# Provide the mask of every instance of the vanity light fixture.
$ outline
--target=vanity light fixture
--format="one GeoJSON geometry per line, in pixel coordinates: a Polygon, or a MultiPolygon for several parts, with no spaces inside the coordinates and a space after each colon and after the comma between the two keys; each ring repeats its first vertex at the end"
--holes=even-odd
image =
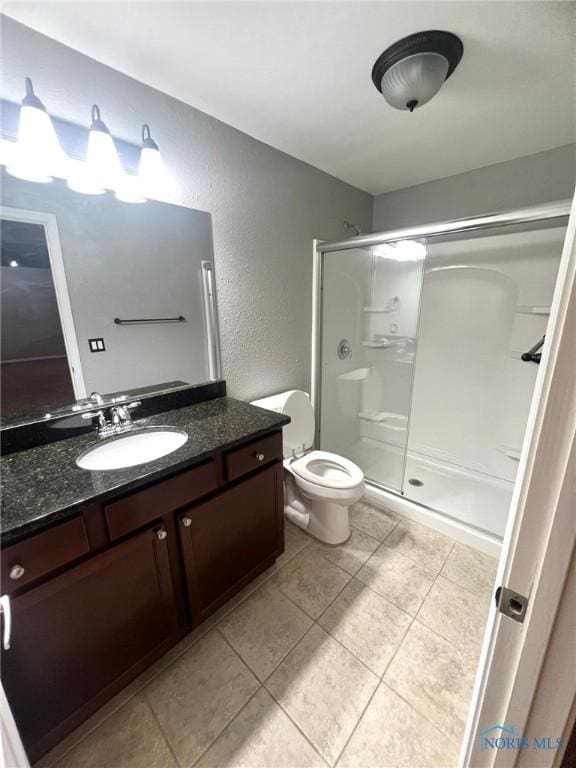
{"type": "Polygon", "coordinates": [[[385,50],[375,62],[372,72],[372,79],[375,86],[382,94],[390,106],[400,110],[407,110],[411,112],[431,100],[458,65],[463,53],[463,45],[460,39],[452,33],[438,30],[430,30],[413,34],[398,41],[385,50]]]}
{"type": "Polygon", "coordinates": [[[170,194],[172,184],[171,179],[166,168],[157,143],[151,136],[150,128],[146,123],[142,127],[142,148],[140,157],[139,170],[138,176],[142,193],[147,197],[162,198],[170,194]]]}
{"type": "Polygon", "coordinates": [[[51,182],[55,176],[66,180],[69,189],[89,195],[100,195],[109,189],[119,200],[129,203],[144,203],[149,198],[162,199],[173,195],[174,183],[164,164],[158,145],[151,136],[148,124],[142,125],[142,143],[138,173],[128,173],[124,170],[113,138],[107,126],[102,120],[99,105],[93,105],[85,160],[69,157],[61,148],[55,128],[45,106],[36,95],[30,77],[25,77],[26,92],[21,106],[17,141],[0,136],[0,162],[11,175],[30,181],[44,183],[51,182]]]}
{"type": "Polygon", "coordinates": [[[96,104],[92,106],[92,122],[90,127],[86,160],[75,164],[74,169],[68,180],[68,186],[73,190],[87,194],[101,194],[106,189],[114,190],[122,183],[124,172],[114,142],[108,128],[101,118],[100,109],[96,104]]]}
{"type": "Polygon", "coordinates": [[[30,77],[25,77],[25,84],[26,92],[20,108],[19,123],[17,139],[7,165],[7,172],[14,176],[29,181],[45,183],[52,181],[54,176],[65,176],[67,157],[61,148],[51,119],[44,105],[34,92],[33,85],[30,77]]]}

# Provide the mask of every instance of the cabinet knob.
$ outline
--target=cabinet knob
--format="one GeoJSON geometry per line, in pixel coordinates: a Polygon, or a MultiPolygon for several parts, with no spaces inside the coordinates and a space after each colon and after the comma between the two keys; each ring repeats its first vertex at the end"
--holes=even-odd
{"type": "Polygon", "coordinates": [[[265,455],[262,453],[255,453],[255,457],[257,460],[257,461],[261,462],[265,459],[265,455]]]}
{"type": "Polygon", "coordinates": [[[184,527],[190,527],[192,522],[190,518],[186,517],[183,517],[182,519],[182,523],[184,527]]]}
{"type": "Polygon", "coordinates": [[[9,575],[10,579],[17,580],[21,578],[25,572],[25,568],[18,564],[13,566],[10,570],[9,575]]]}
{"type": "Polygon", "coordinates": [[[163,540],[167,538],[167,533],[165,530],[161,529],[156,532],[157,537],[159,540],[163,540]]]}

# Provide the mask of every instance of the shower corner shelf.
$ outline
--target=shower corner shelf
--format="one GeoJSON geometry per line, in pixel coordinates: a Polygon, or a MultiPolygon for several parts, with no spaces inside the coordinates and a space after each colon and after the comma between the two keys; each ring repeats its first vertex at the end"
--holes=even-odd
{"type": "Polygon", "coordinates": [[[374,313],[389,314],[395,312],[397,308],[386,307],[384,306],[366,306],[362,308],[364,313],[374,313]]]}

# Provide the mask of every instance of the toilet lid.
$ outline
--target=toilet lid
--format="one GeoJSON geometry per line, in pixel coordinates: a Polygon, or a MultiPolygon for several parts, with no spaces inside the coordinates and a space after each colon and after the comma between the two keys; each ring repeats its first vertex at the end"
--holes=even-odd
{"type": "Polygon", "coordinates": [[[350,489],[358,485],[364,480],[364,475],[361,469],[348,459],[332,453],[323,451],[313,451],[291,463],[290,468],[296,475],[314,484],[330,488],[350,489]]]}

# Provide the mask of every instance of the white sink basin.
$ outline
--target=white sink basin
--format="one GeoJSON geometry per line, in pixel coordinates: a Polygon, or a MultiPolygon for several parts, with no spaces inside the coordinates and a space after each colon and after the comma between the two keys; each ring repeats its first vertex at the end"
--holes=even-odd
{"type": "Polygon", "coordinates": [[[80,468],[95,471],[110,470],[131,467],[157,459],[179,449],[188,439],[188,434],[184,431],[165,428],[143,429],[107,439],[98,445],[87,450],[77,458],[76,463],[80,468]]]}

